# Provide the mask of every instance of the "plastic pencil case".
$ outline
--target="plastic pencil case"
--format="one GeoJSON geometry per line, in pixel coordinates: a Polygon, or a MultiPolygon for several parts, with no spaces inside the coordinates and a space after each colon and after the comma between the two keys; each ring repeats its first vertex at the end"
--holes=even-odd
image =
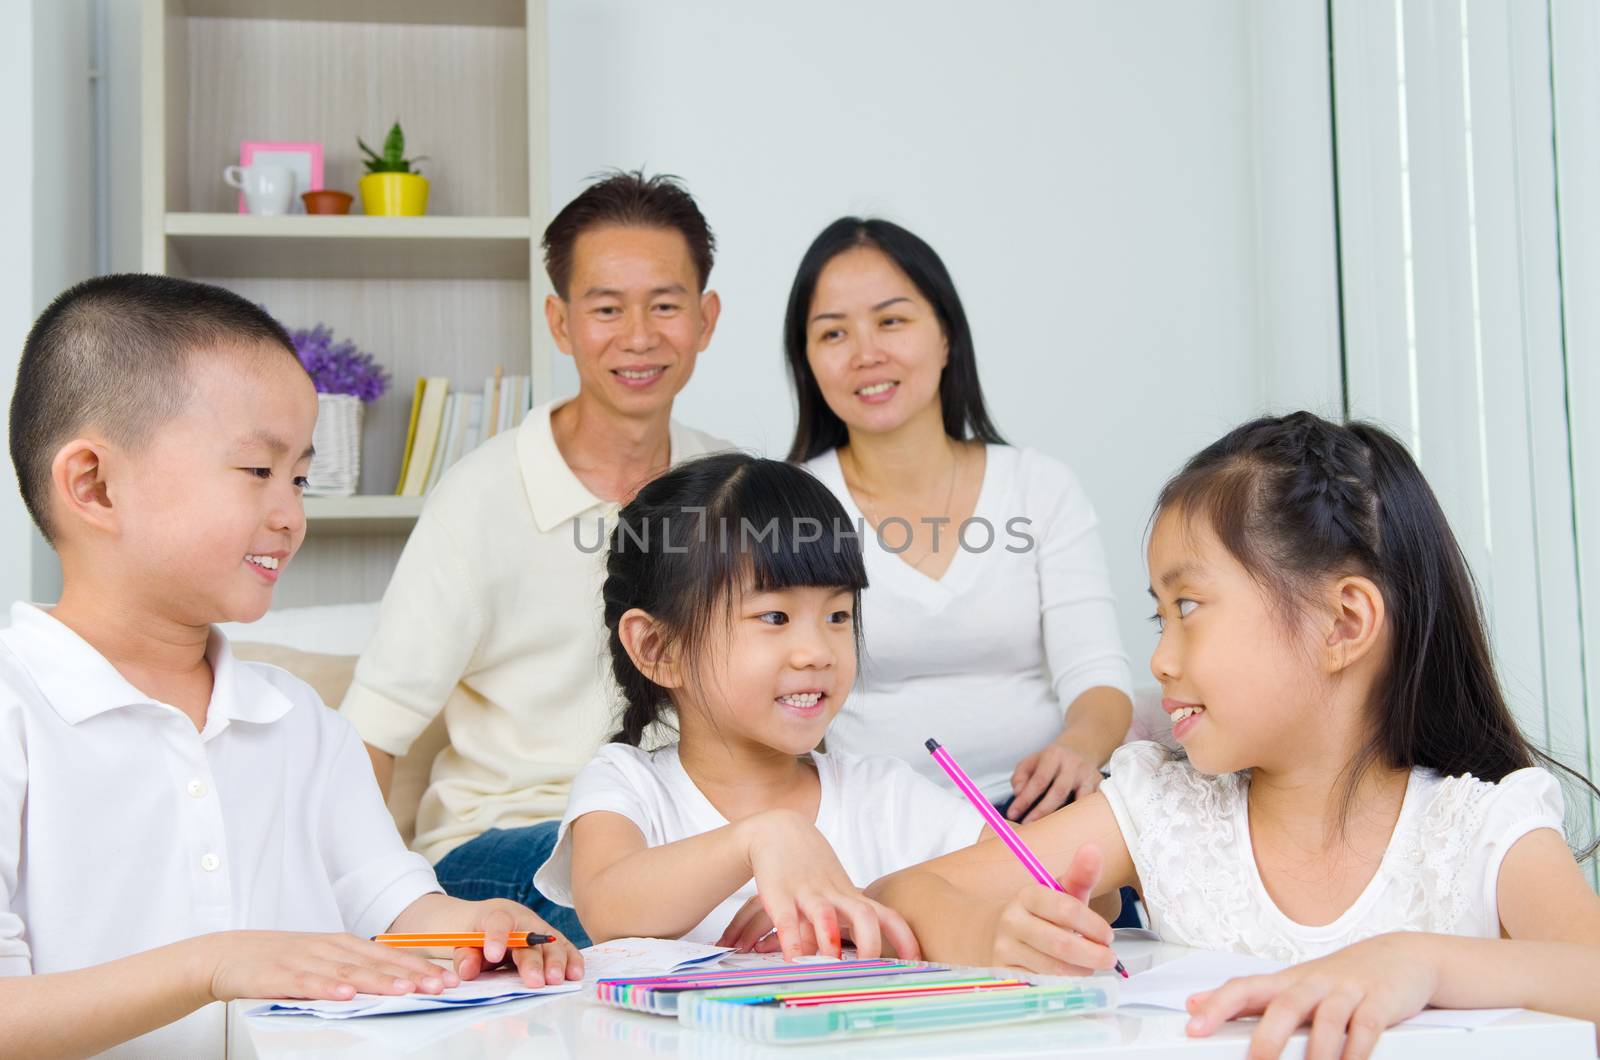
{"type": "Polygon", "coordinates": [[[728,969],[713,968],[681,974],[598,980],[595,985],[595,998],[609,1005],[659,1015],[672,1016],[679,1014],[681,998],[719,990],[766,991],[792,991],[804,987],[853,985],[862,980],[883,983],[899,981],[909,974],[951,971],[943,965],[894,959],[860,959],[838,963],[728,969]]]}
{"type": "Polygon", "coordinates": [[[726,990],[696,993],[680,998],[678,1018],[683,1026],[735,1035],[760,1042],[776,1044],[816,1042],[820,1040],[943,1030],[951,1031],[1106,1012],[1116,1008],[1116,985],[1109,982],[1032,985],[1013,989],[793,1007],[765,1000],[771,991],[726,990]]]}

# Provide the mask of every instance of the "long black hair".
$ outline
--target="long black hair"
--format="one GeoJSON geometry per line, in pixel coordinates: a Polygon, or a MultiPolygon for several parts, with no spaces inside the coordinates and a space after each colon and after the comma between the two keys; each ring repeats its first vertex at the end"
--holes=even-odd
{"type": "Polygon", "coordinates": [[[798,406],[796,431],[787,459],[799,463],[844,444],[849,436],[845,425],[826,403],[807,359],[807,323],[818,278],[825,267],[837,256],[857,247],[872,247],[882,252],[903,271],[936,312],[950,351],[939,389],[945,434],[958,441],[973,438],[989,443],[1005,444],[986,409],[976,368],[973,338],[962,303],[947,268],[932,247],[912,232],[887,220],[849,216],[832,222],[815,238],[802,259],[789,294],[784,326],[784,347],[798,406]]]}
{"type": "Polygon", "coordinates": [[[650,482],[620,511],[610,544],[602,596],[611,665],[624,702],[619,730],[610,740],[637,746],[647,729],[674,707],[668,690],[649,679],[635,665],[620,640],[619,621],[628,610],[639,608],[655,619],[659,636],[685,660],[692,679],[698,679],[694,664],[717,622],[727,622],[741,593],[812,587],[846,590],[852,594],[857,652],[860,646],[860,594],[868,583],[857,530],[832,492],[801,467],[729,451],[686,462],[650,482]]]}
{"type": "MultiPolygon", "coordinates": [[[[1352,573],[1372,579],[1383,595],[1392,632],[1388,659],[1374,703],[1370,740],[1346,776],[1344,811],[1363,772],[1376,764],[1402,770],[1422,766],[1448,776],[1467,774],[1495,783],[1517,769],[1541,765],[1561,770],[1600,797],[1593,783],[1534,746],[1517,727],[1497,677],[1474,580],[1438,500],[1408,450],[1388,432],[1370,423],[1335,424],[1308,412],[1259,419],[1240,426],[1193,457],[1162,489],[1155,514],[1172,511],[1210,526],[1229,553],[1291,614],[1307,601],[1321,579],[1352,573]]],[[[1591,843],[1580,856],[1592,856],[1597,844],[1591,843]]]]}

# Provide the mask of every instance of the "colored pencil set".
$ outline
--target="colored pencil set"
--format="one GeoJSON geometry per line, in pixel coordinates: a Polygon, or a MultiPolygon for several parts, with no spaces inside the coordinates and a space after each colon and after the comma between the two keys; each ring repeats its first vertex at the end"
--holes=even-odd
{"type": "Polygon", "coordinates": [[[881,958],[843,961],[824,964],[798,964],[738,969],[692,971],[679,974],[599,980],[596,985],[596,996],[603,1002],[637,1011],[663,1015],[677,1014],[679,997],[689,992],[761,986],[781,986],[785,984],[831,982],[903,975],[910,972],[947,971],[946,967],[894,959],[881,958]]]}
{"type": "Polygon", "coordinates": [[[768,1042],[796,1042],[876,1034],[964,1028],[1105,1011],[1115,1006],[1115,984],[1106,980],[1046,984],[979,970],[957,970],[936,965],[884,959],[689,973],[683,975],[599,981],[595,991],[601,1001],[638,1011],[677,1016],[681,1024],[768,1042]]]}

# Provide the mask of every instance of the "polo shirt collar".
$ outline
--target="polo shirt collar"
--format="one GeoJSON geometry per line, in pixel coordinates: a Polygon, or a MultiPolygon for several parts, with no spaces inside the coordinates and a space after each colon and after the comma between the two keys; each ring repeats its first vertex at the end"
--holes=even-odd
{"type": "Polygon", "coordinates": [[[585,487],[565,462],[554,439],[551,414],[557,406],[555,402],[548,402],[530,410],[519,427],[516,441],[518,461],[524,486],[537,527],[543,533],[548,533],[566,521],[605,504],[585,487]]]}
{"type": "MultiPolygon", "coordinates": [[[[11,609],[11,627],[0,634],[49,704],[67,724],[73,725],[122,707],[161,704],[132,685],[114,666],[82,637],[38,606],[18,601],[11,609]]],[[[202,738],[208,738],[235,720],[261,724],[273,722],[292,709],[292,701],[253,669],[235,661],[226,637],[214,626],[209,633],[206,654],[213,671],[213,689],[202,738]]]]}
{"type": "MultiPolygon", "coordinates": [[[[526,494],[538,529],[547,534],[563,523],[595,509],[608,509],[616,506],[597,497],[584,486],[564,460],[554,439],[551,414],[563,402],[547,402],[530,410],[519,427],[516,441],[518,461],[526,494]]],[[[675,420],[669,423],[669,464],[689,456],[691,447],[684,431],[675,420]]]]}

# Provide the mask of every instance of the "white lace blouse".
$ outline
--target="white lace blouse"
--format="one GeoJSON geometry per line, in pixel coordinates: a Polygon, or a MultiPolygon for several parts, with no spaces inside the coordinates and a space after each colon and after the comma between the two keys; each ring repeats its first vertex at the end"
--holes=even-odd
{"type": "Polygon", "coordinates": [[[1103,787],[1137,870],[1152,928],[1165,940],[1206,949],[1249,953],[1288,963],[1306,961],[1381,933],[1405,930],[1493,938],[1500,936],[1496,889],[1500,865],[1509,848],[1526,833],[1541,828],[1563,829],[1563,804],[1560,786],[1552,774],[1536,767],[1517,770],[1496,784],[1464,776],[1444,777],[1422,768],[1412,770],[1395,830],[1374,877],[1353,904],[1331,924],[1312,926],[1296,923],[1279,910],[1260,879],[1252,849],[1247,812],[1248,772],[1209,777],[1157,743],[1127,744],[1113,754],[1103,787]]]}

